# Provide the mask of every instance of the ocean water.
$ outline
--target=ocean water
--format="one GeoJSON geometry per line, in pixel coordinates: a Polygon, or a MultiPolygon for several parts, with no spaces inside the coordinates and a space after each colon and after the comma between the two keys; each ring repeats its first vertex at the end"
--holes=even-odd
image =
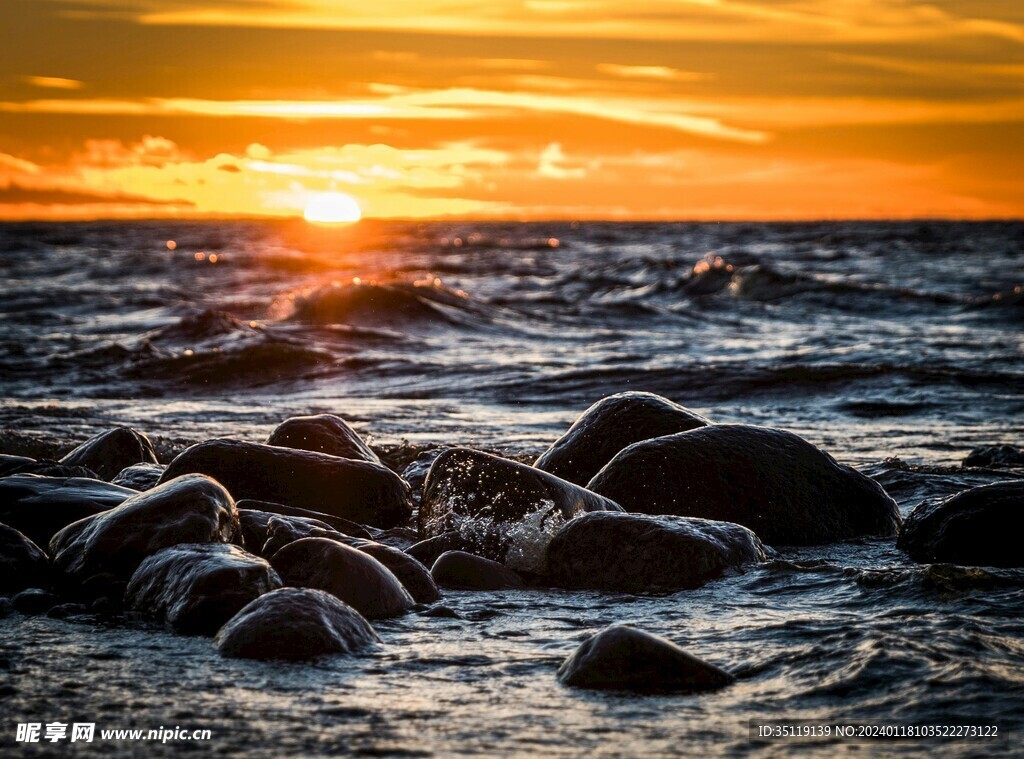
{"type": "MultiPolygon", "coordinates": [[[[1024,223],[617,224],[370,223],[335,230],[291,222],[138,223],[0,225],[0,446],[3,452],[50,456],[113,424],[133,424],[152,436],[165,457],[191,441],[224,435],[260,440],[287,415],[327,411],[342,414],[376,445],[410,455],[433,445],[471,445],[520,457],[537,455],[599,397],[623,390],[656,391],[719,422],[744,422],[788,428],[879,479],[907,512],[921,501],[1022,473],[960,470],[958,462],[976,445],[1023,442],[1024,420],[1024,223]]],[[[222,660],[204,640],[118,624],[12,616],[0,621],[0,746],[13,749],[14,722],[95,721],[100,727],[209,727],[217,753],[287,754],[636,756],[685,754],[782,755],[793,747],[749,742],[746,721],[755,718],[998,722],[1006,741],[811,745],[810,754],[1012,755],[1024,731],[1024,571],[913,565],[889,540],[779,551],[768,564],[668,597],[555,591],[451,592],[444,599],[458,618],[410,616],[376,625],[386,645],[370,656],[293,666],[222,660]],[[738,684],[711,695],[650,697],[570,691],[555,680],[557,665],[587,635],[612,622],[632,622],[738,674],[738,684]]],[[[180,744],[120,746],[146,755],[191,747],[180,744]]]]}

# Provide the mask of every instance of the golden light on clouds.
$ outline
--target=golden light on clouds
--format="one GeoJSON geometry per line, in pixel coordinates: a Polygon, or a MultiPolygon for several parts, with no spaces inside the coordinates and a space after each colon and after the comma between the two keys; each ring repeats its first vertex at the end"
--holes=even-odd
{"type": "Polygon", "coordinates": [[[315,198],[356,197],[362,214],[375,217],[653,218],[1019,217],[1024,209],[1020,140],[1024,118],[1024,8],[991,0],[852,0],[824,5],[806,0],[647,0],[498,0],[472,11],[438,0],[406,0],[373,6],[346,0],[107,0],[10,0],[0,7],[0,21],[10,31],[0,76],[0,218],[92,218],[106,216],[303,216],[315,198]]]}

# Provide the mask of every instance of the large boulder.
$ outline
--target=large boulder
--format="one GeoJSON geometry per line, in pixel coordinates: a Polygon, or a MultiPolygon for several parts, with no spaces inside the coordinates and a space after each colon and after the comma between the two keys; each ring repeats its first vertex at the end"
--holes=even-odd
{"type": "Polygon", "coordinates": [[[454,448],[446,451],[436,459],[427,478],[419,513],[420,534],[424,539],[455,531],[469,543],[474,553],[524,571],[535,571],[542,558],[544,546],[561,524],[581,514],[594,511],[622,511],[617,503],[533,467],[481,452],[463,448],[454,448]]]}
{"type": "Polygon", "coordinates": [[[324,655],[357,653],[380,642],[379,637],[367,621],[355,610],[331,594],[319,590],[282,588],[261,596],[248,604],[221,628],[213,642],[220,654],[229,657],[260,659],[305,660],[324,655]]]}
{"type": "Polygon", "coordinates": [[[144,434],[128,427],[119,427],[95,436],[77,447],[62,458],[59,463],[72,466],[84,466],[95,472],[101,479],[110,480],[125,468],[134,464],[141,463],[158,464],[157,458],[151,442],[144,434]]]}
{"type": "Polygon", "coordinates": [[[341,417],[330,414],[294,417],[286,420],[277,426],[266,441],[269,445],[323,453],[344,458],[367,461],[380,464],[380,459],[348,424],[341,417]]]}
{"type": "Polygon", "coordinates": [[[337,516],[359,523],[388,528],[400,524],[411,516],[412,506],[409,486],[397,475],[382,465],[311,452],[225,439],[192,445],[171,462],[160,481],[165,482],[186,473],[199,472],[218,479],[236,498],[269,501],[337,516]]]}
{"type": "Polygon", "coordinates": [[[287,585],[324,590],[336,596],[370,619],[389,617],[404,614],[416,602],[394,574],[378,561],[367,554],[331,539],[314,537],[306,538],[290,543],[273,555],[270,561],[287,585]]]}
{"type": "Polygon", "coordinates": [[[0,593],[16,593],[28,588],[37,588],[49,585],[49,563],[46,554],[34,543],[19,531],[5,524],[0,524],[0,593]]]}
{"type": "Polygon", "coordinates": [[[137,491],[93,479],[81,478],[50,477],[31,474],[19,474],[0,479],[0,521],[20,531],[39,546],[46,546],[54,534],[71,523],[116,507],[132,496],[137,495],[137,491]]]}
{"type": "Polygon", "coordinates": [[[186,475],[165,483],[147,492],[136,494],[117,507],[68,525],[54,536],[49,545],[54,567],[68,585],[80,585],[95,577],[109,578],[110,582],[127,581],[146,558],[167,547],[185,543],[225,543],[240,540],[240,530],[237,511],[230,495],[219,483],[203,475],[186,475]]]}
{"type": "Polygon", "coordinates": [[[596,402],[577,419],[567,432],[536,460],[533,466],[584,487],[619,451],[636,442],[686,431],[708,425],[707,419],[661,396],[647,392],[628,391],[608,396],[596,402]]]}
{"type": "Polygon", "coordinates": [[[131,577],[125,594],[126,606],[165,621],[176,631],[185,634],[214,635],[219,628],[252,600],[281,586],[280,578],[266,561],[231,545],[220,543],[180,544],[161,550],[145,559],[131,577]]]}
{"type": "Polygon", "coordinates": [[[1024,567],[1024,557],[1018,532],[1024,529],[1024,479],[985,485],[962,492],[940,501],[922,502],[908,515],[896,544],[916,561],[926,563],[949,563],[969,566],[1024,567]]]}
{"type": "Polygon", "coordinates": [[[551,540],[547,552],[547,578],[555,586],[578,589],[584,588],[631,592],[658,592],[697,587],[719,576],[729,568],[765,559],[764,547],[753,532],[740,525],[696,518],[607,512],[596,512],[572,519],[551,540]]]}
{"type": "Polygon", "coordinates": [[[157,485],[166,467],[159,464],[142,463],[129,466],[123,469],[111,480],[112,484],[121,485],[141,492],[151,489],[157,485]]]}
{"type": "Polygon", "coordinates": [[[723,669],[694,657],[673,642],[627,625],[616,624],[608,627],[584,641],[563,663],[558,670],[558,679],[566,686],[589,689],[625,690],[646,693],[672,693],[705,691],[721,688],[733,682],[735,678],[723,669]]]}
{"type": "Polygon", "coordinates": [[[431,574],[437,584],[449,588],[467,590],[497,590],[522,588],[525,584],[520,576],[514,571],[497,562],[462,551],[447,551],[439,556],[431,568],[431,574]]]}
{"type": "Polygon", "coordinates": [[[745,425],[714,425],[633,444],[615,456],[590,482],[588,488],[620,503],[629,512],[698,517],[741,524],[753,530],[767,544],[798,545],[820,544],[862,537],[890,537],[897,533],[901,521],[897,505],[876,482],[853,469],[837,463],[832,457],[791,432],[745,425]]]}

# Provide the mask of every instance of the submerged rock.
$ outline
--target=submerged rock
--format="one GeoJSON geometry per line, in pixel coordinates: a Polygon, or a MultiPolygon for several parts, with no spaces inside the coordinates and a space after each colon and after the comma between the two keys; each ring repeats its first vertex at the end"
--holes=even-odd
{"type": "Polygon", "coordinates": [[[160,464],[143,463],[131,465],[123,469],[112,479],[111,483],[134,489],[141,492],[149,490],[157,485],[166,467],[160,464]]]}
{"type": "Polygon", "coordinates": [[[4,477],[10,474],[18,473],[22,467],[29,466],[37,463],[35,459],[28,457],[5,454],[0,454],[0,477],[4,477]]]}
{"type": "Polygon", "coordinates": [[[608,396],[595,403],[580,416],[565,434],[537,459],[533,466],[584,487],[619,451],[636,442],[690,430],[710,424],[707,419],[661,396],[652,393],[628,391],[608,396]]]}
{"type": "Polygon", "coordinates": [[[0,521],[20,531],[39,546],[47,546],[54,534],[71,523],[116,507],[132,496],[137,495],[136,491],[94,479],[54,477],[26,474],[0,478],[0,521]]]}
{"type": "Polygon", "coordinates": [[[323,453],[344,458],[367,461],[380,464],[380,460],[353,429],[341,417],[331,414],[294,417],[286,420],[277,426],[266,441],[269,445],[323,453]]]}
{"type": "Polygon", "coordinates": [[[963,467],[1015,468],[1024,468],[1024,449],[1010,445],[996,445],[974,448],[962,462],[963,467]]]}
{"type": "Polygon", "coordinates": [[[131,577],[125,596],[126,606],[165,621],[178,632],[186,634],[214,635],[219,628],[252,600],[281,586],[281,580],[268,562],[231,545],[220,543],[182,544],[163,549],[145,559],[131,577]]]}
{"type": "Polygon", "coordinates": [[[420,534],[425,538],[456,532],[472,546],[474,553],[526,571],[534,571],[541,558],[546,542],[562,523],[581,514],[594,511],[622,511],[617,503],[533,467],[470,449],[456,448],[445,451],[433,464],[426,482],[419,514],[420,534]]]}
{"type": "Polygon", "coordinates": [[[411,487],[415,498],[420,498],[429,471],[435,460],[449,448],[437,448],[423,452],[405,467],[402,473],[402,477],[411,487]]]}
{"type": "Polygon", "coordinates": [[[59,463],[74,466],[83,466],[93,470],[102,480],[110,480],[125,468],[138,463],[158,464],[152,444],[145,435],[129,427],[120,427],[97,435],[83,443],[62,458],[59,463]]]}
{"type": "Polygon", "coordinates": [[[610,590],[632,592],[669,591],[697,587],[719,576],[728,568],[765,559],[765,552],[760,540],[751,530],[736,524],[695,518],[607,512],[596,512],[579,517],[569,522],[554,536],[547,549],[547,577],[554,585],[565,588],[610,590]]]}
{"type": "Polygon", "coordinates": [[[230,494],[217,482],[202,475],[187,475],[167,482],[145,493],[136,494],[114,509],[75,522],[58,532],[50,542],[50,552],[55,568],[67,583],[80,586],[95,577],[102,577],[101,587],[109,582],[108,578],[127,581],[146,558],[165,548],[184,543],[230,542],[240,538],[238,515],[230,494]]]}
{"type": "Polygon", "coordinates": [[[394,574],[378,560],[358,550],[328,538],[303,538],[286,546],[273,555],[271,562],[286,584],[299,587],[320,589],[333,594],[370,619],[389,617],[403,614],[414,605],[413,598],[394,574]]]}
{"type": "Polygon", "coordinates": [[[447,551],[439,556],[431,568],[431,574],[437,584],[447,588],[471,590],[494,590],[522,588],[524,583],[521,577],[514,571],[497,562],[462,551],[447,551]]]}
{"type": "Polygon", "coordinates": [[[447,551],[458,550],[468,551],[473,545],[456,532],[447,532],[440,535],[422,540],[405,549],[405,552],[426,566],[431,567],[438,557],[447,551]]]}
{"type": "Polygon", "coordinates": [[[563,663],[558,670],[558,679],[566,686],[589,689],[626,690],[645,693],[671,693],[705,691],[721,688],[733,682],[735,678],[723,669],[694,657],[673,642],[627,625],[616,624],[608,627],[584,641],[563,663]]]}
{"type": "Polygon", "coordinates": [[[876,482],[849,467],[838,464],[831,456],[794,434],[781,430],[744,425],[714,425],[638,443],[618,453],[591,481],[587,487],[618,502],[630,512],[698,517],[740,524],[750,528],[767,544],[806,545],[840,541],[863,536],[884,537],[895,536],[901,521],[897,505],[876,482]]]}
{"type": "Polygon", "coordinates": [[[49,563],[46,554],[33,542],[19,531],[5,524],[0,524],[0,593],[14,593],[28,588],[49,586],[49,563]]]}
{"type": "Polygon", "coordinates": [[[1024,553],[1021,549],[1020,534],[1024,527],[1024,479],[986,485],[959,493],[939,502],[925,502],[918,505],[907,518],[897,542],[897,547],[903,549],[916,561],[924,563],[942,562],[969,566],[1024,567],[1024,553]]]}
{"type": "Polygon", "coordinates": [[[263,595],[249,603],[221,628],[214,639],[214,645],[221,654],[228,657],[259,659],[304,660],[324,655],[356,653],[380,642],[379,637],[367,621],[355,610],[331,594],[319,590],[282,588],[263,595]]]}
{"type": "Polygon", "coordinates": [[[37,615],[44,614],[59,603],[59,597],[49,591],[39,588],[29,588],[18,593],[11,599],[14,610],[27,615],[37,615]]]}
{"type": "Polygon", "coordinates": [[[411,515],[412,506],[409,486],[398,476],[382,465],[311,452],[224,439],[192,445],[173,460],[161,479],[162,483],[189,472],[200,472],[215,478],[237,498],[270,501],[341,517],[358,523],[387,528],[400,524],[411,515]]]}

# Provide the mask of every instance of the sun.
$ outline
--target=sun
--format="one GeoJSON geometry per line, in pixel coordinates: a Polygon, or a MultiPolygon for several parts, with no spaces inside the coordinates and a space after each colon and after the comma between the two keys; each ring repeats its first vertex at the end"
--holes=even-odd
{"type": "Polygon", "coordinates": [[[362,213],[359,205],[355,198],[347,194],[335,192],[316,193],[308,202],[303,213],[305,219],[309,222],[319,224],[335,224],[354,223],[361,219],[362,213]]]}

